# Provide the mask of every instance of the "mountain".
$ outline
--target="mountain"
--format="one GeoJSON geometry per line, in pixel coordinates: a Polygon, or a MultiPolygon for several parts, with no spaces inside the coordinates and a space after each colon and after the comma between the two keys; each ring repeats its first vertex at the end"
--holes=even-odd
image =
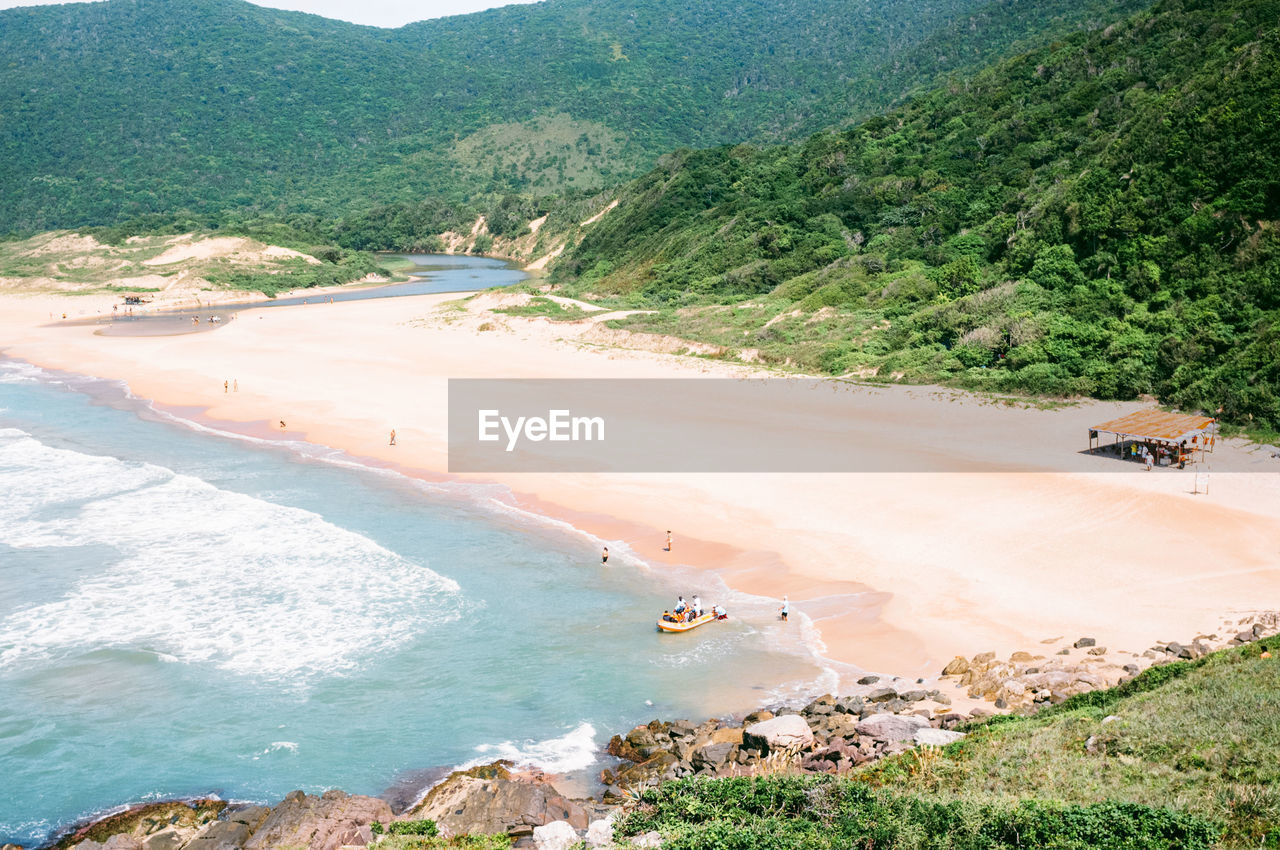
{"type": "Polygon", "coordinates": [[[675,147],[794,139],[877,109],[939,74],[970,66],[1015,45],[1099,25],[1135,0],[891,0],[849,3],[836,0],[552,0],[382,30],[228,0],[110,0],[94,3],[21,8],[0,12],[0,218],[8,231],[113,223],[148,215],[240,209],[273,215],[311,214],[323,219],[430,196],[455,202],[498,191],[542,195],[610,186],[650,168],[660,154],[675,147]]]}
{"type": "Polygon", "coordinates": [[[760,148],[743,145],[674,152],[619,194],[619,205],[563,256],[555,277],[569,292],[663,309],[630,319],[625,327],[675,334],[723,346],[727,352],[783,366],[880,380],[943,381],[981,389],[1128,399],[1143,393],[1260,428],[1280,429],[1280,4],[1273,0],[1163,0],[1149,10],[1089,33],[1082,32],[949,83],[845,131],[818,133],[801,144],[760,148]]]}

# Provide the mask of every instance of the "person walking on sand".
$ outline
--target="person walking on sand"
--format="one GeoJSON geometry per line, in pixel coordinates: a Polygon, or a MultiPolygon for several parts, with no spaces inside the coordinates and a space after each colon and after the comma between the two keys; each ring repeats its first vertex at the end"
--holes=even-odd
{"type": "Polygon", "coordinates": [[[673,550],[672,549],[673,540],[671,531],[667,529],[666,536],[666,542],[665,551],[669,552],[673,550]]]}
{"type": "Polygon", "coordinates": [[[609,557],[609,550],[607,546],[604,546],[602,550],[602,564],[607,564],[609,557]]]}
{"type": "Polygon", "coordinates": [[[785,622],[788,620],[789,610],[789,603],[788,598],[785,594],[783,598],[783,603],[780,609],[780,619],[785,622]]]}
{"type": "Polygon", "coordinates": [[[390,434],[389,446],[396,446],[396,433],[395,429],[391,429],[390,434]]]}

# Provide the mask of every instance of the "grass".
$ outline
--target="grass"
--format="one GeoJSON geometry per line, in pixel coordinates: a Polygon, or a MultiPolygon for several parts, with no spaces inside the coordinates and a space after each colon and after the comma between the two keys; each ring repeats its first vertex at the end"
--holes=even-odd
{"type": "Polygon", "coordinates": [[[452,837],[400,835],[386,836],[373,845],[380,850],[509,850],[512,841],[504,834],[472,835],[452,837]]]}
{"type": "Polygon", "coordinates": [[[942,756],[922,770],[919,754],[908,754],[866,770],[859,778],[874,785],[926,794],[936,800],[1048,799],[1075,804],[1109,800],[1153,806],[1167,806],[1223,825],[1225,847],[1280,847],[1280,657],[1260,658],[1264,649],[1280,656],[1280,639],[1274,638],[1200,659],[1153,668],[1118,688],[1081,695],[1031,717],[996,718],[973,728],[967,739],[942,751],[942,756]]]}
{"type": "Polygon", "coordinates": [[[670,848],[742,847],[981,848],[1021,847],[1208,848],[1280,848],[1280,636],[1199,659],[1155,667],[1117,688],[1084,694],[1030,716],[1001,716],[970,726],[968,738],[942,749],[923,748],[870,765],[839,778],[778,775],[754,779],[679,781],[646,791],[641,802],[618,826],[627,835],[658,828],[670,848]]]}
{"type": "Polygon", "coordinates": [[[541,317],[556,321],[577,321],[592,314],[573,304],[562,304],[546,297],[535,296],[528,304],[502,308],[495,308],[492,312],[515,316],[534,317],[541,317]]]}

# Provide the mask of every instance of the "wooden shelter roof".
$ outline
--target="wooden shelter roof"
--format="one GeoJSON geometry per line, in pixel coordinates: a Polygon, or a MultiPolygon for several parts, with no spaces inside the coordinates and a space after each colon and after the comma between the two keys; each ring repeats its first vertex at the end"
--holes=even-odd
{"type": "Polygon", "coordinates": [[[1172,413],[1156,410],[1147,410],[1138,412],[1091,427],[1093,431],[1111,433],[1122,436],[1176,442],[1205,432],[1216,420],[1210,417],[1172,413]]]}

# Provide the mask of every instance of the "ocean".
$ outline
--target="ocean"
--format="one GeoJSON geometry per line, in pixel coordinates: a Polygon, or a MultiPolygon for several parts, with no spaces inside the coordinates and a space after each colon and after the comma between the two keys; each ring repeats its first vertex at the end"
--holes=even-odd
{"type": "Polygon", "coordinates": [[[831,678],[804,643],[772,621],[773,601],[734,595],[705,573],[650,568],[619,541],[603,541],[512,507],[502,487],[418,481],[310,444],[263,440],[221,432],[135,399],[119,383],[44,371],[21,361],[0,360],[0,775],[0,843],[39,844],[70,822],[132,802],[214,794],[226,799],[273,803],[293,789],[378,794],[420,771],[505,758],[556,773],[598,769],[608,736],[655,717],[702,719],[822,690],[831,678]],[[660,635],[653,623],[677,593],[725,602],[733,618],[686,635],[660,635]],[[599,563],[602,543],[612,550],[609,565],[599,563]]]}

